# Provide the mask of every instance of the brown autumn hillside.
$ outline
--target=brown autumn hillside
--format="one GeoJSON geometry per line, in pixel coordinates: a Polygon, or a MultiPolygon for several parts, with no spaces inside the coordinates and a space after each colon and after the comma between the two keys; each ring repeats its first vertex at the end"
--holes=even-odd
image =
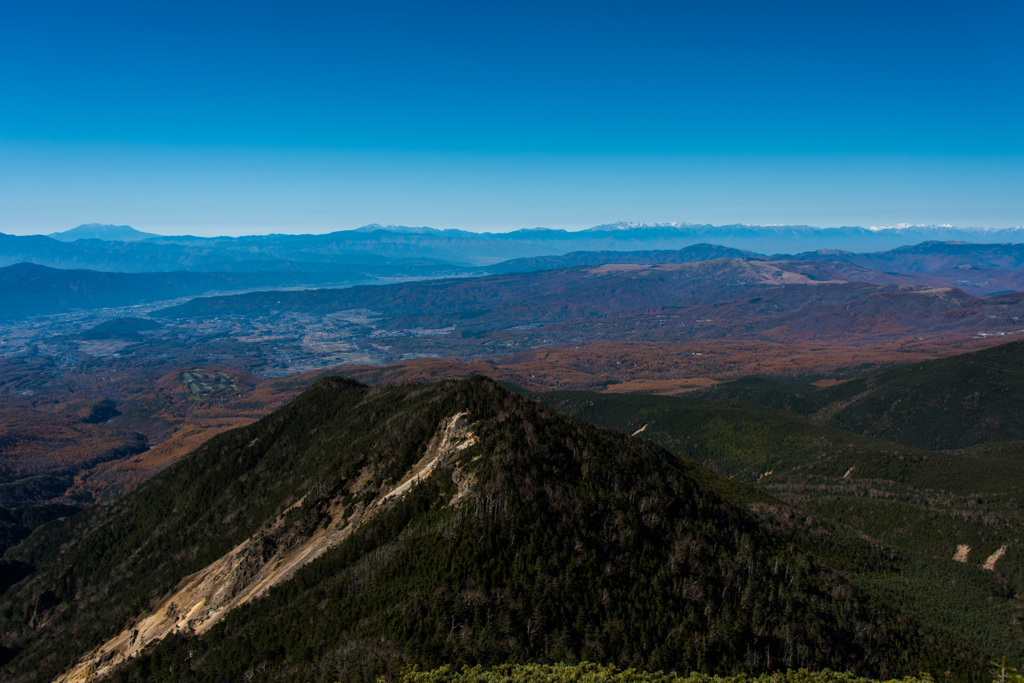
{"type": "MultiPolygon", "coordinates": [[[[1019,336],[1024,316],[1022,294],[980,298],[954,288],[919,285],[922,274],[885,273],[842,262],[805,261],[773,262],[730,258],[693,263],[621,264],[479,278],[307,292],[271,292],[197,300],[162,312],[164,322],[123,338],[94,339],[85,324],[55,335],[44,326],[26,330],[10,356],[0,358],[0,393],[3,397],[3,466],[17,478],[60,472],[61,482],[35,492],[33,500],[107,500],[120,495],[218,433],[252,422],[292,399],[315,378],[336,371],[370,383],[427,380],[483,374],[533,390],[570,389],[667,394],[683,393],[745,375],[851,377],[881,368],[976,350],[1019,336]]],[[[118,330],[119,317],[106,326],[118,330]]]]}

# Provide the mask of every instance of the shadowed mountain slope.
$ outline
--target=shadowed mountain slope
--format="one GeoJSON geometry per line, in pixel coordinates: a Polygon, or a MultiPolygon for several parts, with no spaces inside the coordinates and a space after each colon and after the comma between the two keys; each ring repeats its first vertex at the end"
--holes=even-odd
{"type": "Polygon", "coordinates": [[[746,378],[714,386],[701,394],[709,398],[724,398],[791,410],[853,432],[876,436],[912,446],[936,450],[962,448],[987,443],[1024,440],[1024,342],[1012,342],[990,349],[901,367],[823,388],[804,383],[755,378],[746,378]]]}
{"type": "MultiPolygon", "coordinates": [[[[78,661],[74,674],[89,680],[106,671],[112,680],[374,680],[407,664],[596,661],[679,671],[764,671],[780,667],[839,668],[885,676],[928,670],[953,672],[958,680],[981,680],[998,644],[948,629],[940,619],[897,607],[871,579],[910,570],[912,560],[815,523],[796,510],[653,445],[551,412],[484,379],[373,389],[334,377],[320,381],[290,405],[251,426],[222,434],[118,502],[43,527],[8,557],[38,568],[0,599],[3,646],[15,654],[2,671],[5,681],[46,681],[78,661]]],[[[986,575],[964,578],[960,594],[989,606],[1003,599],[1000,584],[986,575]]]]}

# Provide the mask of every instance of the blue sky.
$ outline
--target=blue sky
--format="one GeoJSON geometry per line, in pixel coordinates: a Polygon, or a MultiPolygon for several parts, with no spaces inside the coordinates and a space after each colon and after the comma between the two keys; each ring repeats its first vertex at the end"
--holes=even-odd
{"type": "Polygon", "coordinates": [[[576,229],[616,220],[871,225],[905,222],[1007,227],[1024,223],[1024,60],[1017,35],[1024,16],[1020,3],[723,2],[713,3],[405,3],[42,2],[5,4],[0,21],[0,231],[19,234],[63,230],[84,222],[111,222],[163,233],[222,234],[329,231],[373,222],[497,231],[537,226],[576,229]]]}

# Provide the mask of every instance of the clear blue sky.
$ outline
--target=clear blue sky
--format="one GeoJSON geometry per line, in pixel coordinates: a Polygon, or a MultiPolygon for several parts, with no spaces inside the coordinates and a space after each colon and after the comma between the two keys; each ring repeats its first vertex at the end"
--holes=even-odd
{"type": "Polygon", "coordinates": [[[618,220],[870,225],[906,222],[1006,227],[1024,223],[1024,55],[1020,41],[1022,3],[940,2],[410,3],[40,2],[6,3],[0,14],[0,232],[23,234],[67,229],[82,222],[109,222],[164,233],[222,234],[329,231],[373,222],[482,230],[543,226],[572,229],[618,220]]]}

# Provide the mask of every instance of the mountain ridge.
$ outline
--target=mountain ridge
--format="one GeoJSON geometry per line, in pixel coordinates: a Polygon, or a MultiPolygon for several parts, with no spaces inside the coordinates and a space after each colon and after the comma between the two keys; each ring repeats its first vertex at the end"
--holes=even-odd
{"type": "Polygon", "coordinates": [[[1018,399],[1018,388],[1023,385],[1024,342],[1016,341],[981,351],[897,368],[821,388],[760,378],[746,378],[706,388],[701,394],[713,398],[739,400],[788,410],[852,432],[884,438],[918,448],[944,450],[1024,440],[1024,403],[1018,399]]]}
{"type": "Polygon", "coordinates": [[[0,234],[0,266],[24,260],[51,266],[72,263],[87,268],[133,270],[211,269],[211,262],[262,264],[262,268],[272,267],[274,261],[293,263],[359,263],[358,257],[425,258],[477,267],[490,265],[513,258],[529,258],[585,251],[677,250],[693,244],[709,243],[756,253],[793,254],[827,248],[858,252],[875,252],[924,241],[1019,242],[1024,238],[1024,228],[981,230],[939,226],[873,230],[859,227],[823,228],[800,226],[701,225],[678,223],[647,224],[617,223],[577,231],[530,229],[501,233],[480,233],[456,229],[371,225],[323,234],[290,235],[278,234],[235,237],[161,236],[130,242],[106,242],[104,248],[117,254],[102,254],[101,245],[82,240],[67,243],[40,236],[20,237],[0,234]]]}
{"type": "MultiPolygon", "coordinates": [[[[260,599],[232,610],[203,635],[184,627],[111,673],[107,680],[226,680],[258,674],[261,680],[370,680],[410,663],[598,660],[654,669],[729,671],[835,667],[888,676],[940,667],[974,681],[987,653],[975,643],[952,643],[939,623],[900,618],[868,584],[844,575],[844,566],[890,572],[904,562],[862,540],[840,538],[795,510],[643,440],[605,431],[542,408],[483,379],[373,389],[336,378],[321,381],[288,406],[251,426],[222,434],[109,508],[101,506],[39,530],[11,556],[38,568],[0,598],[3,646],[17,651],[2,671],[12,683],[49,679],[77,661],[94,675],[84,654],[113,637],[127,643],[142,636],[127,626],[148,618],[189,624],[171,597],[188,584],[180,582],[234,552],[247,558],[224,567],[228,600],[260,584],[262,572],[310,537],[344,527],[359,510],[381,509],[375,517],[260,599]],[[447,438],[449,456],[431,455],[447,438]],[[100,544],[106,548],[97,561],[85,562],[100,544]]],[[[966,590],[985,594],[996,585],[980,574],[966,590]]]]}
{"type": "MultiPolygon", "coordinates": [[[[599,267],[616,263],[659,266],[733,259],[755,263],[775,263],[784,271],[831,272],[831,279],[886,284],[913,284],[957,288],[976,296],[1024,290],[1024,245],[1008,244],[988,245],[931,241],[882,252],[860,254],[831,248],[792,255],[767,255],[705,243],[691,245],[678,250],[614,251],[579,251],[557,256],[542,256],[508,260],[486,267],[468,268],[430,259],[388,258],[369,255],[346,257],[334,263],[274,260],[208,261],[208,255],[190,263],[199,270],[188,270],[188,264],[180,264],[175,270],[156,273],[123,273],[100,269],[56,268],[23,262],[0,268],[0,284],[10,305],[4,313],[8,318],[17,317],[19,311],[36,314],[115,305],[132,291],[146,291],[147,300],[164,300],[220,290],[271,289],[305,285],[314,287],[391,278],[430,279],[599,267]],[[210,266],[229,269],[225,271],[209,270],[210,266]]],[[[114,261],[121,258],[116,250],[105,250],[103,242],[88,240],[81,242],[114,261]]]]}

